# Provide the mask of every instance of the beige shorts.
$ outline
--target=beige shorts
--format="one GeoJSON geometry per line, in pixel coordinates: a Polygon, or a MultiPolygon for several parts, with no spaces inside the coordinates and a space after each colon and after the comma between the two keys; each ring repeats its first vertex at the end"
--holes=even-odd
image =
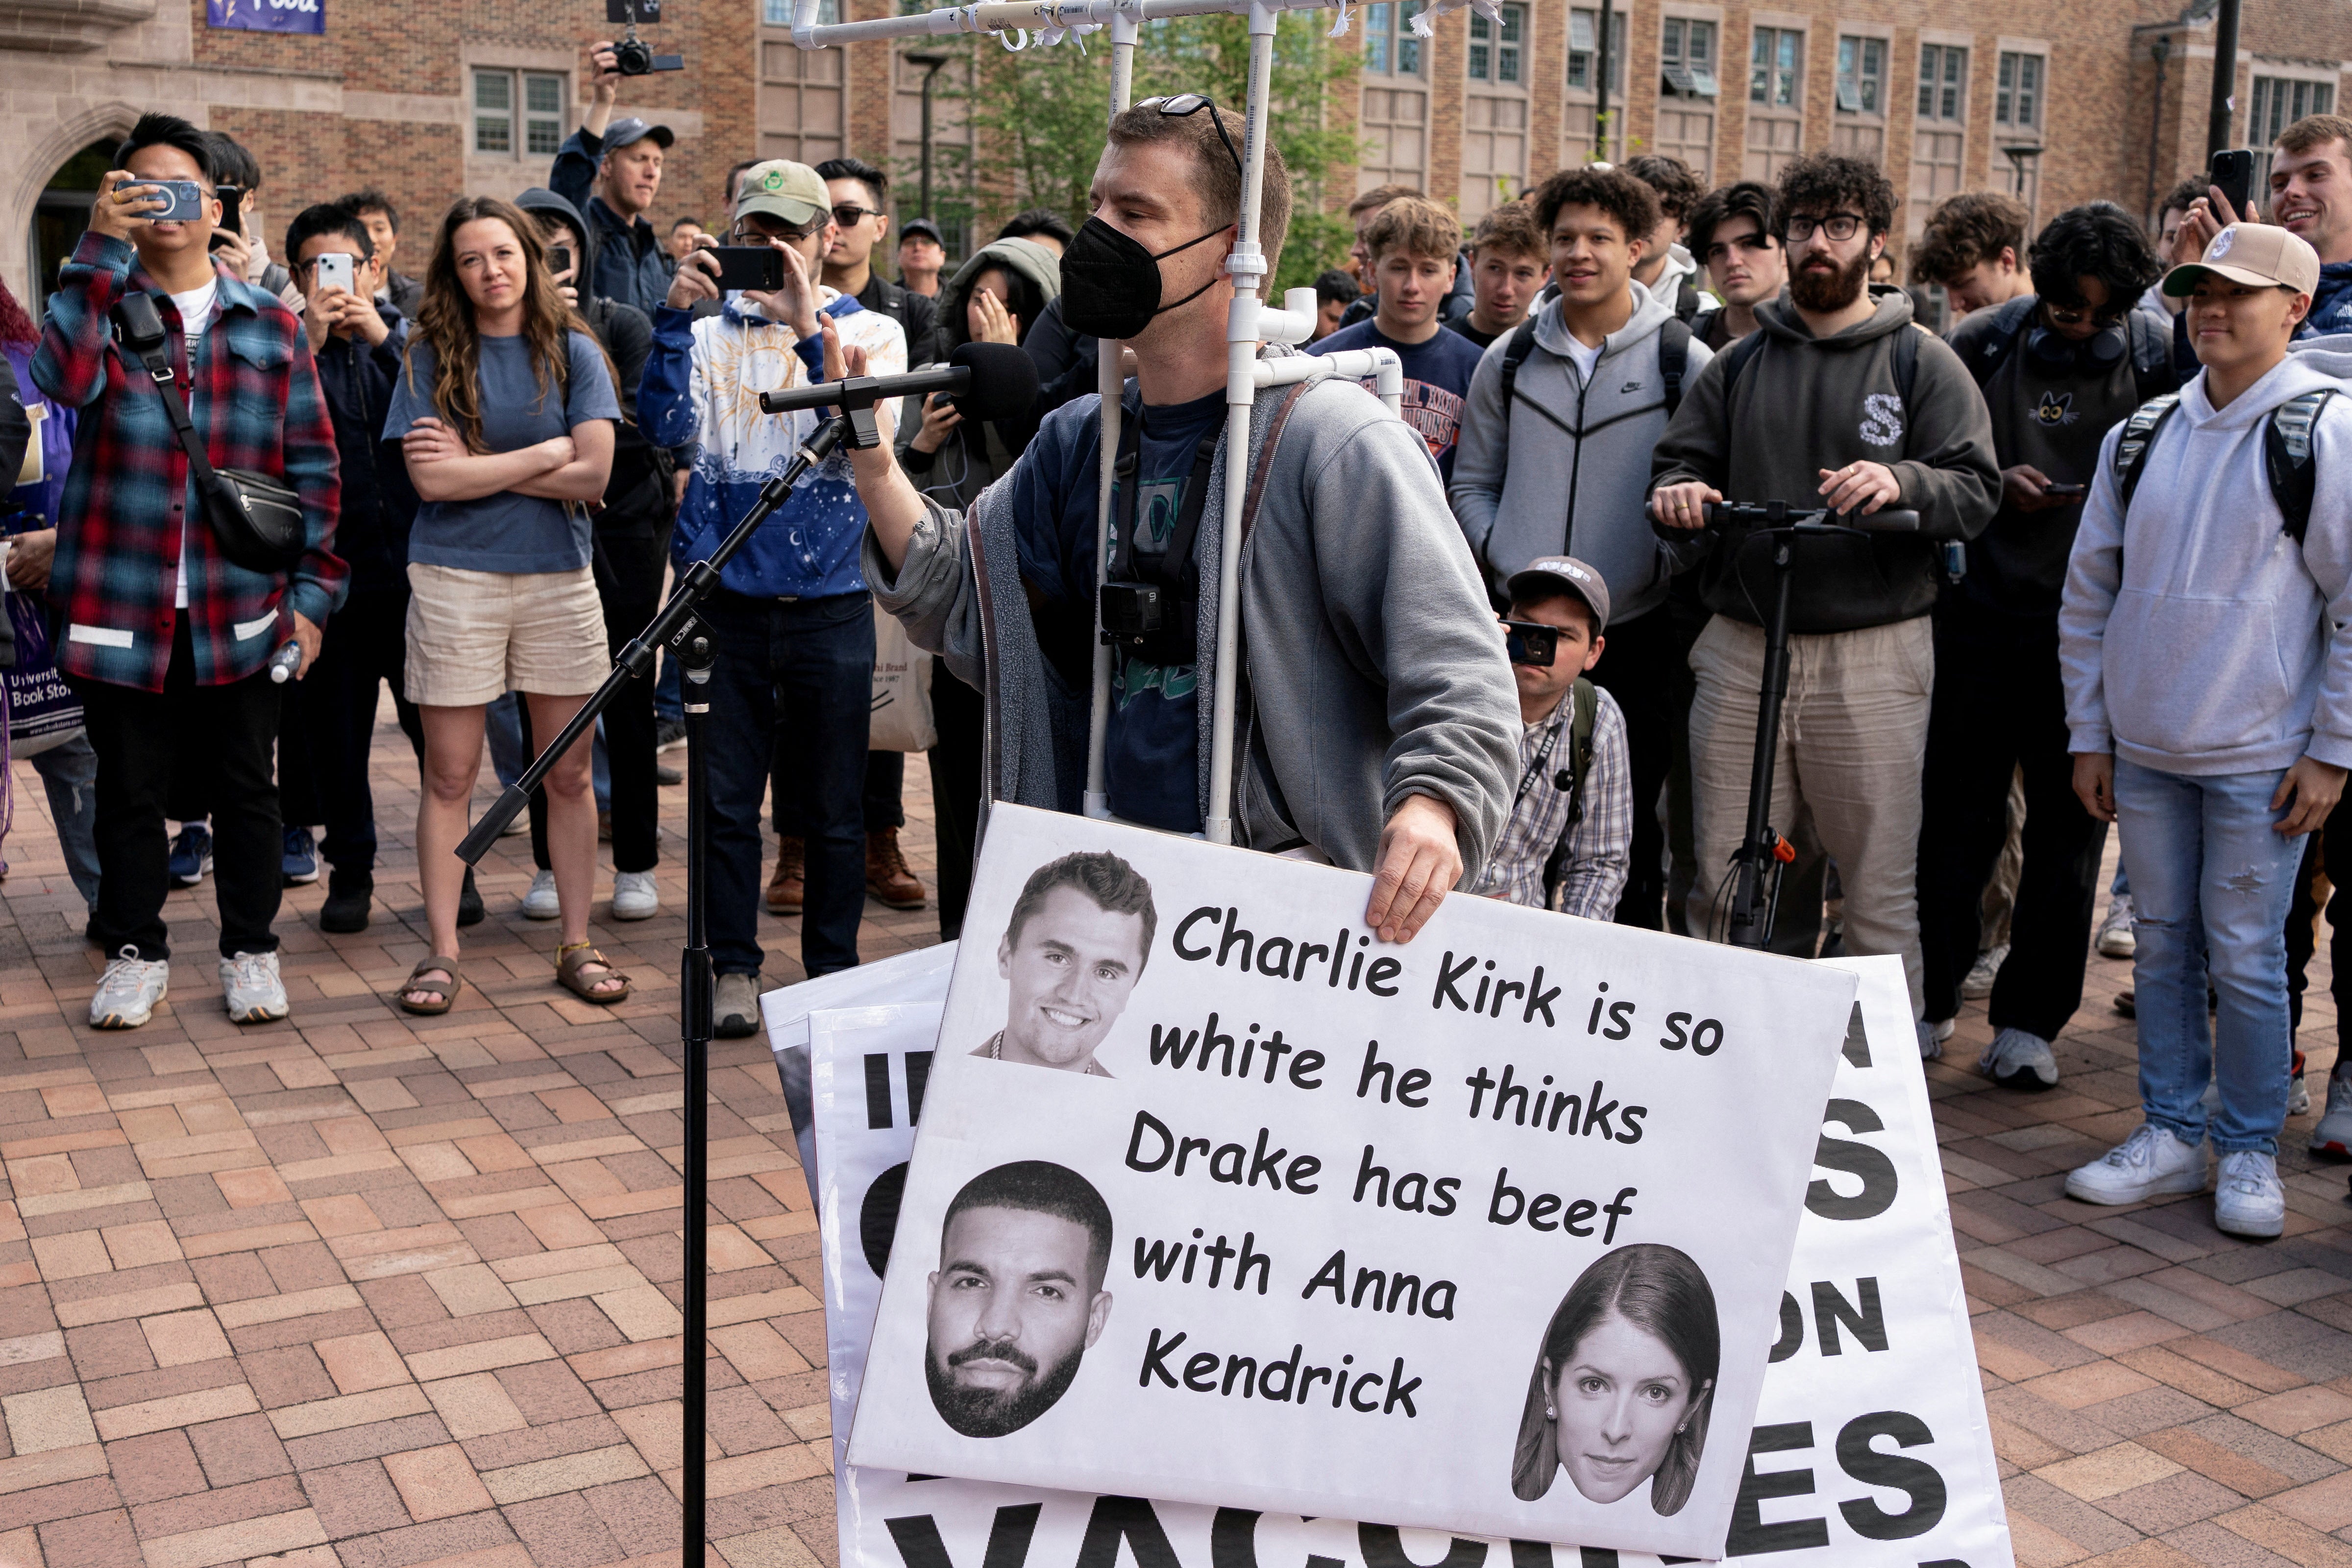
{"type": "Polygon", "coordinates": [[[485,704],[511,690],[546,696],[584,695],[596,689],[611,668],[601,606],[590,565],[561,573],[522,574],[483,572],[413,563],[406,568],[413,594],[405,623],[405,696],[417,704],[455,707],[485,704]]]}

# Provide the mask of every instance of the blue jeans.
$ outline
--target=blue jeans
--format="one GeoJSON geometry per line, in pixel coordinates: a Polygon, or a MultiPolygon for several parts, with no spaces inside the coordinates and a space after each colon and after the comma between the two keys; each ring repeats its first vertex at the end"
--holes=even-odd
{"type": "Polygon", "coordinates": [[[93,912],[98,901],[100,873],[95,840],[97,756],[86,733],[79,734],[28,759],[42,780],[69,877],[93,912]]]}
{"type": "Polygon", "coordinates": [[[2115,794],[2134,904],[2140,1089],[2147,1120],[2196,1143],[2209,1131],[2200,1100],[2207,1083],[2218,1079],[2221,1110],[2210,1128],[2213,1146],[2221,1154],[2250,1150],[2273,1154],[2285,1117],[2293,1041],[2286,989],[2284,926],[2305,838],[2279,835],[2271,802],[2284,771],[2191,777],[2147,769],[2118,758],[2115,794]],[[2205,990],[2208,975],[2218,995],[2218,1038],[2209,1038],[2205,990]]]}
{"type": "Polygon", "coordinates": [[[866,592],[791,601],[753,599],[721,589],[702,609],[716,650],[706,728],[711,817],[708,911],[714,967],[719,974],[760,973],[763,955],[758,938],[764,839],[761,811],[780,736],[787,737],[800,787],[796,792],[806,843],[806,889],[803,924],[803,963],[811,977],[855,966],[865,900],[865,824],[861,800],[866,776],[874,639],[871,598],[866,592]]]}

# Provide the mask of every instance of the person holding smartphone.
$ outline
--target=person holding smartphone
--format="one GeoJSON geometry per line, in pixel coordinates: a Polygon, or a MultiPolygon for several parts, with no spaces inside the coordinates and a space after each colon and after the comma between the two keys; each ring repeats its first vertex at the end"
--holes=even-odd
{"type": "MultiPolygon", "coordinates": [[[[444,215],[427,274],[425,298],[385,420],[384,440],[400,440],[407,473],[422,501],[410,540],[404,686],[420,709],[426,745],[416,845],[431,948],[398,991],[398,1005],[414,1015],[446,1014],[461,988],[457,932],[463,864],[457,856],[482,755],[486,705],[507,690],[521,690],[543,742],[555,738],[609,670],[592,563],[589,506],[605,492],[621,412],[609,358],[557,290],[537,226],[513,205],[495,197],[465,197],[444,215]]],[[[562,910],[556,980],[580,999],[601,1006],[625,999],[630,986],[586,937],[597,854],[590,746],[577,744],[548,773],[549,847],[562,910]]]]}
{"type": "Polygon", "coordinates": [[[2028,254],[2032,292],[1967,316],[1948,339],[1985,395],[2002,480],[2001,506],[1988,527],[1967,545],[1966,570],[1944,595],[1936,617],[1936,678],[1928,730],[1918,879],[1927,1023],[1941,1034],[1958,1015],[1961,984],[1979,958],[1979,897],[2003,845],[2012,771],[2024,770],[2023,865],[2013,900],[2009,949],[1990,994],[1994,1039],[1979,1070],[2012,1089],[2047,1089],[2059,1080],[2052,1044],[2080,1005],[2105,829],[2075,799],[2058,650],[2059,600],[2085,496],[2106,434],[2147,399],[2177,388],[2166,329],[2135,306],[2162,269],[2136,219],[2103,201],[2063,211],[2041,231],[2028,254]]]}

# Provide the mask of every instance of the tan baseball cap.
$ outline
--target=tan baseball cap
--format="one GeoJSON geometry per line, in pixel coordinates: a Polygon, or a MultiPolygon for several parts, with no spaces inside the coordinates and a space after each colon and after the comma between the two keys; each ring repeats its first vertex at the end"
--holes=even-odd
{"type": "Polygon", "coordinates": [[[810,166],[784,160],[771,160],[753,165],[741,175],[736,210],[738,217],[751,213],[774,216],[795,227],[810,224],[830,211],[830,198],[826,184],[810,166]]]}
{"type": "Polygon", "coordinates": [[[2220,231],[2206,247],[2201,261],[2175,267],[2163,278],[2162,289],[2167,296],[2185,297],[2209,274],[2250,287],[2284,287],[2305,295],[2314,292],[2319,280],[2321,263],[2312,245],[2281,226],[2247,222],[2232,224],[2220,231]]]}

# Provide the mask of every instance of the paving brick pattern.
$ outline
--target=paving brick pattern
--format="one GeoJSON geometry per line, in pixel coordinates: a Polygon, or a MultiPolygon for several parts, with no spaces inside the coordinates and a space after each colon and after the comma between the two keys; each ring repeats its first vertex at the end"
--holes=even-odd
{"type": "MultiPolygon", "coordinates": [[[[289,890],[280,924],[293,1018],[257,1029],[229,1025],[218,996],[211,887],[171,896],[174,997],[142,1031],[101,1035],[82,1023],[98,969],[31,771],[18,763],[0,933],[0,1568],[586,1568],[678,1563],[680,1080],[674,1036],[683,791],[665,790],[664,915],[593,932],[638,988],[615,1009],[580,1005],[551,984],[552,927],[520,920],[528,840],[504,839],[481,876],[492,919],[467,935],[467,994],[444,1019],[409,1019],[384,999],[425,950],[409,838],[416,782],[406,747],[387,725],[375,752],[385,855],[374,925],[352,938],[316,931],[320,888],[289,890]]],[[[2287,1135],[2288,1236],[2251,1246],[2213,1230],[2209,1198],[2099,1210],[2063,1198],[2062,1175],[2136,1124],[2133,1030],[2109,1005],[2129,966],[2095,959],[2086,1004],[2058,1049],[2065,1081],[2040,1097],[1988,1088],[1968,1069],[1989,1037],[1979,1003],[1930,1075],[1956,1230],[2020,1564],[2352,1564],[2352,1218],[2342,1168],[2308,1163],[2300,1119],[2287,1135]]],[[[713,1048],[709,1568],[836,1568],[815,1226],[772,1063],[759,1039],[713,1048]]],[[[868,908],[862,944],[870,958],[936,939],[935,916],[868,908]]],[[[2323,956],[2305,1031],[2315,1091],[2335,1055],[2323,956]]],[[[924,769],[908,772],[908,858],[928,879],[931,856],[924,769]]],[[[796,922],[762,917],[772,984],[798,978],[796,922]]]]}

